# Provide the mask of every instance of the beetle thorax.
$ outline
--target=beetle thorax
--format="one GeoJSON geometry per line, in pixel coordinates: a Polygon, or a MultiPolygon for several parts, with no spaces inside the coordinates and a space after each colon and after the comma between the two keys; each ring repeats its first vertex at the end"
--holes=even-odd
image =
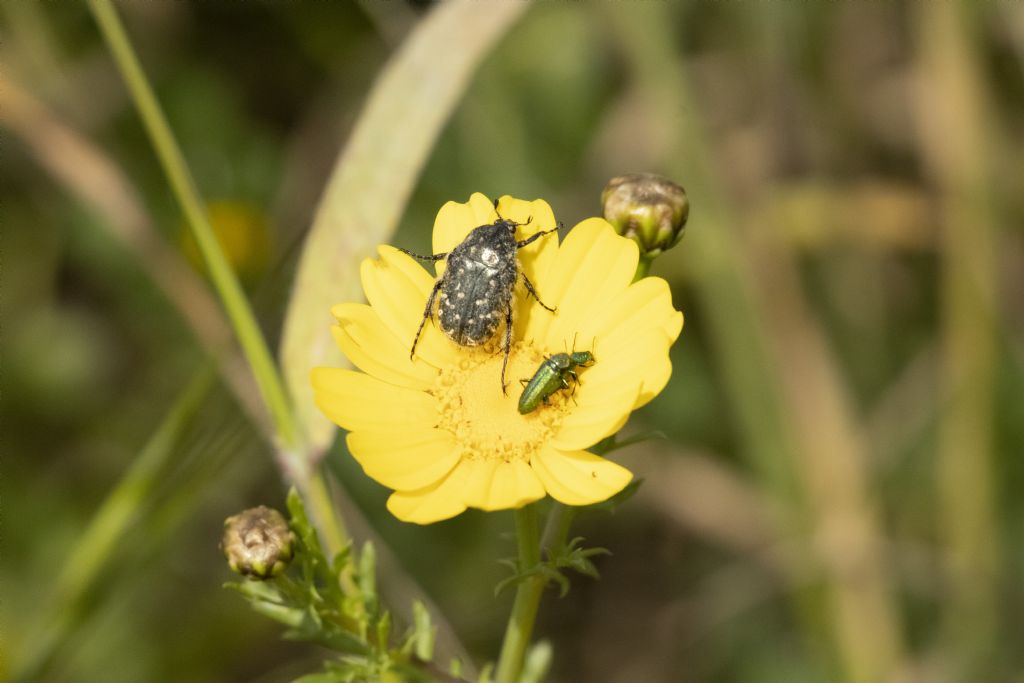
{"type": "Polygon", "coordinates": [[[448,256],[442,285],[438,315],[441,329],[451,339],[462,346],[474,346],[484,343],[494,335],[502,321],[506,319],[518,273],[514,224],[500,221],[494,224],[476,228],[448,256]]]}

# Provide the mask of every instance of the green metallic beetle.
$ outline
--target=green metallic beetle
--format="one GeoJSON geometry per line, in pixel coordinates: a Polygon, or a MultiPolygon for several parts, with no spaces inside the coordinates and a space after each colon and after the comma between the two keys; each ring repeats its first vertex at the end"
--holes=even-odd
{"type": "Polygon", "coordinates": [[[538,408],[542,402],[547,404],[550,396],[560,389],[566,389],[570,388],[569,376],[578,383],[579,379],[576,367],[588,367],[595,361],[591,351],[574,351],[569,353],[558,353],[548,357],[542,362],[532,378],[528,380],[521,380],[525,387],[518,404],[518,409],[521,414],[527,414],[538,408]]]}

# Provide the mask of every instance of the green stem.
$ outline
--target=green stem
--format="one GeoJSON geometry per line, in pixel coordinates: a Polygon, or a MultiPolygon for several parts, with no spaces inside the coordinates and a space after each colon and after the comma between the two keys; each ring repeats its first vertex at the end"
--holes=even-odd
{"type": "Polygon", "coordinates": [[[654,258],[641,254],[633,280],[634,283],[648,276],[654,258]]]}
{"type": "MultiPolygon", "coordinates": [[[[278,373],[255,317],[231,268],[217,241],[198,191],[179,147],[141,66],[111,0],[89,0],[89,6],[129,90],[175,196],[193,233],[211,277],[258,383],[262,395],[274,420],[277,432],[286,446],[293,449],[300,444],[300,435],[278,373]]],[[[305,468],[306,462],[288,464],[305,468]]]]}
{"type": "MultiPolygon", "coordinates": [[[[516,683],[520,677],[526,652],[546,581],[542,576],[534,575],[525,579],[519,583],[499,659],[495,683],[516,683]]],[[[525,571],[538,565],[541,559],[540,552],[542,548],[549,551],[563,547],[567,541],[571,525],[575,518],[578,509],[554,501],[545,524],[543,535],[538,539],[536,505],[532,504],[516,510],[516,524],[519,554],[519,571],[525,571]]],[[[648,275],[653,258],[641,255],[634,278],[634,282],[648,275]]],[[[589,449],[599,455],[615,449],[615,438],[613,434],[589,449]]]]}
{"type": "Polygon", "coordinates": [[[577,514],[578,508],[553,501],[541,538],[540,547],[545,550],[550,558],[552,550],[564,547],[567,541],[571,525],[577,514]]]}
{"type": "Polygon", "coordinates": [[[984,74],[983,52],[976,39],[978,23],[984,19],[973,7],[953,5],[917,12],[920,72],[951,89],[942,93],[924,90],[929,95],[919,102],[923,159],[941,195],[941,283],[943,355],[941,373],[943,416],[938,427],[935,466],[937,527],[946,543],[947,580],[942,603],[942,628],[938,640],[952,678],[964,680],[978,679],[996,654],[1000,624],[999,588],[1005,563],[1001,541],[999,458],[994,431],[999,362],[999,281],[1001,228],[996,160],[989,155],[999,145],[1000,131],[984,74]],[[953,129],[964,131],[954,141],[934,132],[953,129]]]}
{"type": "MultiPolygon", "coordinates": [[[[318,530],[328,559],[332,560],[348,543],[348,534],[341,516],[335,512],[335,508],[324,478],[319,471],[315,471],[302,486],[297,486],[318,530]]],[[[340,577],[343,590],[347,595],[359,595],[359,590],[352,576],[352,568],[347,568],[340,577]]]]}
{"type": "Polygon", "coordinates": [[[251,308],[213,232],[201,198],[181,151],[141,66],[111,0],[89,0],[89,6],[127,86],[176,198],[192,231],[216,289],[254,374],[261,394],[274,422],[286,476],[293,481],[306,498],[327,550],[332,556],[346,546],[347,534],[334,508],[321,473],[311,469],[304,440],[277,368],[251,308]]]}
{"type": "MultiPolygon", "coordinates": [[[[519,680],[527,648],[529,644],[541,597],[546,581],[541,575],[531,575],[519,583],[505,635],[498,664],[495,683],[515,683],[519,680]]],[[[515,515],[518,546],[519,571],[524,571],[540,563],[540,546],[539,541],[536,504],[531,504],[515,511],[515,515]]]]}

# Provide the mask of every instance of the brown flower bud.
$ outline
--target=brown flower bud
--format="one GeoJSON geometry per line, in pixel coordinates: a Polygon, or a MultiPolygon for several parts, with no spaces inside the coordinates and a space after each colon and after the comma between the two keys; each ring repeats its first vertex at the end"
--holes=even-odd
{"type": "Polygon", "coordinates": [[[652,258],[677,244],[682,236],[689,212],[689,202],[684,189],[670,180],[653,174],[630,174],[613,178],[603,190],[601,199],[605,218],[620,235],[634,240],[645,257],[652,258]]]}
{"type": "Polygon", "coordinates": [[[242,575],[265,579],[280,575],[292,559],[295,539],[284,517],[276,510],[263,506],[259,506],[244,511],[225,520],[221,546],[232,570],[242,575]]]}

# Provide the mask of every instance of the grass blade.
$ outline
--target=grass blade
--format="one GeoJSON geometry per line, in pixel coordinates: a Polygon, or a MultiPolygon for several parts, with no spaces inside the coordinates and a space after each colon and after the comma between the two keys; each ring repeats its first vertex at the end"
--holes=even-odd
{"type": "Polygon", "coordinates": [[[354,301],[363,298],[358,276],[358,264],[393,233],[418,177],[446,121],[471,80],[474,70],[527,7],[526,3],[472,3],[454,2],[438,5],[416,28],[380,74],[347,144],[340,155],[326,187],[305,245],[286,317],[280,353],[285,380],[294,400],[297,416],[314,448],[325,448],[335,430],[314,406],[309,378],[311,368],[321,365],[339,366],[344,364],[329,335],[330,306],[341,301],[354,301]]]}

